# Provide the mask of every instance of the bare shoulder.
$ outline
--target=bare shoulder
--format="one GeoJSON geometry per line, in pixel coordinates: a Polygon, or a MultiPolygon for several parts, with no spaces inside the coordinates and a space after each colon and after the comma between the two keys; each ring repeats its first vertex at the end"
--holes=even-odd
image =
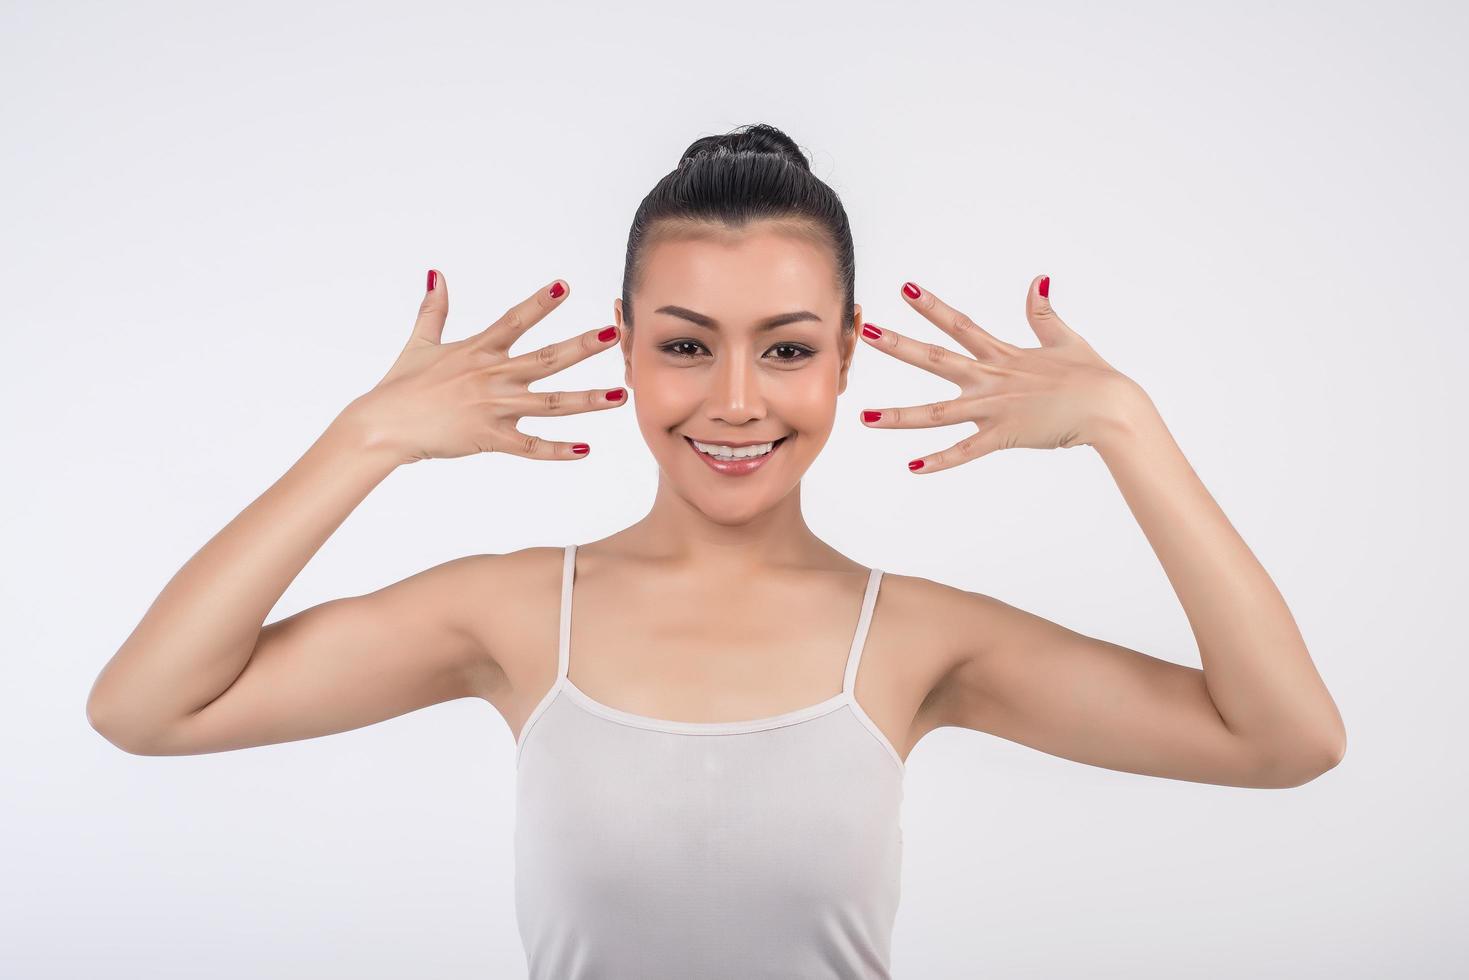
{"type": "Polygon", "coordinates": [[[467,628],[475,634],[482,655],[472,680],[473,695],[500,707],[518,682],[541,665],[532,658],[546,649],[548,639],[554,648],[564,550],[561,546],[534,546],[506,553],[476,555],[464,562],[462,578],[455,597],[467,628]]]}
{"type": "Polygon", "coordinates": [[[913,653],[921,653],[936,666],[952,665],[962,653],[973,649],[973,630],[990,622],[997,601],[985,595],[919,576],[885,572],[879,599],[881,611],[892,626],[915,639],[913,653]]]}
{"type": "Polygon", "coordinates": [[[1044,669],[1046,660],[1033,654],[1038,650],[1067,648],[1085,640],[1080,634],[990,595],[916,576],[892,575],[891,589],[885,584],[887,626],[875,619],[874,630],[892,630],[881,635],[894,663],[888,682],[906,693],[914,707],[909,735],[910,748],[932,730],[948,727],[974,729],[1014,739],[1013,727],[1005,719],[1013,717],[1017,690],[1026,685],[1043,684],[1060,690],[1063,678],[1044,669]]]}
{"type": "Polygon", "coordinates": [[[873,623],[872,643],[886,652],[888,682],[910,706],[912,724],[911,743],[916,743],[925,733],[945,724],[941,701],[945,680],[994,635],[998,627],[996,611],[1000,604],[991,597],[919,576],[885,572],[873,623]]]}

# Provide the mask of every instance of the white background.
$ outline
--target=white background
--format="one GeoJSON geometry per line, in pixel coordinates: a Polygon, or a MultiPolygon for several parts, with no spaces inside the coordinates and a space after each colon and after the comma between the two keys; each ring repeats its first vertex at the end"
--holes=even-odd
{"type": "MultiPolygon", "coordinates": [[[[1466,13],[1460,4],[616,4],[106,3],[6,3],[0,37],[3,90],[3,659],[0,663],[0,976],[22,978],[513,977],[525,974],[512,903],[513,747],[507,725],[487,703],[464,699],[335,737],[200,757],[130,757],[88,727],[83,705],[93,679],[181,564],[290,466],[344,405],[379,379],[406,340],[431,264],[448,275],[451,340],[482,329],[508,306],[559,276],[573,293],[516,351],[611,322],[634,207],[693,139],[762,120],[790,132],[850,210],[866,318],[929,341],[946,339],[899,298],[904,279],[924,284],[1005,340],[1036,347],[1022,314],[1028,279],[1048,272],[1057,312],[1150,393],[1190,461],[1284,593],[1348,725],[1350,750],[1339,768],[1295,790],[1250,790],[1163,780],[1085,766],[960,728],[934,732],[910,758],[904,812],[906,859],[892,961],[896,977],[1451,977],[1469,972],[1464,899],[1464,363],[1466,13]]],[[[1096,452],[1011,450],[923,478],[904,464],[973,430],[864,430],[858,411],[949,398],[949,384],[861,345],[832,439],[803,484],[815,530],[860,562],[988,593],[1076,629],[1196,667],[1198,649],[1167,579],[1096,452]]],[[[498,454],[403,467],[367,498],[288,589],[271,620],[337,596],[364,593],[456,555],[593,540],[645,514],[657,471],[628,413],[526,420],[524,431],[593,443],[589,459],[555,464],[498,454]]],[[[539,384],[539,390],[620,385],[618,356],[607,353],[539,384]]]]}

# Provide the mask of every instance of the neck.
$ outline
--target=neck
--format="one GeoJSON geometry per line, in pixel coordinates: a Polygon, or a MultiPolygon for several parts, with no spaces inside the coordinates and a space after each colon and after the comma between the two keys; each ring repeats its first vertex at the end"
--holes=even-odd
{"type": "Polygon", "coordinates": [[[708,513],[680,495],[666,480],[661,479],[651,509],[642,519],[616,535],[622,544],[643,557],[690,568],[718,569],[741,574],[779,565],[809,565],[830,553],[830,548],[811,531],[802,514],[799,480],[787,495],[765,510],[746,512],[739,506],[738,489],[731,489],[722,511],[708,513]]]}

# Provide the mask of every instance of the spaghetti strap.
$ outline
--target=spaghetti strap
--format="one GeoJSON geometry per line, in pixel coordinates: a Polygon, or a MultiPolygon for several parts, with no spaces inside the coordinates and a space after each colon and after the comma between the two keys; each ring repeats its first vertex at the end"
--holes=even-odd
{"type": "Polygon", "coordinates": [[[855,682],[870,625],[883,571],[877,568],[872,568],[869,573],[858,622],[849,652],[843,685],[843,691],[855,704],[855,682]]]}
{"type": "Polygon", "coordinates": [[[576,544],[567,544],[564,550],[562,585],[560,602],[557,682],[566,679],[569,671],[570,629],[572,605],[572,593],[574,581],[576,544]]]}
{"type": "Polygon", "coordinates": [[[516,742],[515,758],[518,769],[527,736],[563,689],[570,685],[568,678],[572,588],[575,568],[574,559],[577,545],[569,544],[564,547],[563,568],[559,618],[557,675],[521,726],[516,742]]]}

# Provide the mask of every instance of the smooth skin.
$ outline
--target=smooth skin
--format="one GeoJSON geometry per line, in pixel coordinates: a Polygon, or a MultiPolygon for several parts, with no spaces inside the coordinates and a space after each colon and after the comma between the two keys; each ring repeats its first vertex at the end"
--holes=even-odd
{"type": "Polygon", "coordinates": [[[1279,590],[1198,478],[1141,387],[1117,371],[1055,313],[1049,298],[1049,276],[1031,281],[1026,300],[1026,319],[1042,346],[1022,349],[992,336],[969,317],[915,284],[906,284],[902,294],[912,308],[958,343],[967,354],[876,327],[862,333],[869,345],[958,385],[960,396],[946,401],[864,412],[864,423],[872,427],[909,428],[974,423],[978,431],[949,448],[918,460],[917,475],[933,474],[1008,448],[1056,449],[1089,444],[1100,454],[1171,581],[1195,635],[1204,669],[1187,668],[1071,631],[983,596],[959,604],[960,621],[979,631],[998,627],[995,643],[966,650],[935,690],[935,713],[945,724],[982,730],[1067,758],[1125,771],[1217,784],[1280,787],[1298,786],[1340,763],[1347,745],[1344,725],[1279,590]]]}
{"type": "Polygon", "coordinates": [[[434,289],[426,293],[405,348],[380,383],[346,407],[287,473],[211,539],[177,572],[96,680],[86,706],[91,725],[114,744],[134,754],[169,755],[214,752],[308,738],[349,730],[494,687],[500,672],[477,630],[500,569],[490,556],[470,556],[446,562],[372,593],[325,602],[263,627],[262,622],[309,559],[373,488],[401,465],[495,451],[534,459],[580,459],[569,442],[552,442],[517,431],[519,418],[615,409],[626,402],[606,399],[607,390],[530,393],[527,385],[615,345],[593,330],[514,357],[507,348],[569,296],[551,297],[556,282],[538,290],[480,333],[452,344],[441,341],[448,308],[447,281],[438,273],[434,289]]]}
{"type": "Polygon", "coordinates": [[[1279,788],[1300,785],[1338,764],[1345,750],[1344,726],[1279,592],[1188,465],[1145,393],[1104,361],[1053,312],[1037,278],[1030,286],[1026,315],[1042,346],[1022,349],[998,340],[924,289],[904,298],[967,353],[883,331],[864,335],[861,306],[844,325],[831,252],[799,225],[766,221],[738,231],[704,226],[661,238],[646,251],[633,328],[615,300],[616,337],[603,342],[595,329],[517,357],[509,346],[568,297],[539,290],[476,336],[444,344],[448,297],[443,276],[425,296],[410,340],[387,377],[348,406],[287,473],[184,564],[99,676],[86,706],[92,726],[126,752],[156,755],[221,751],[343,732],[461,696],[491,702],[516,737],[555,677],[561,546],[455,559],[372,593],[328,602],[261,626],[289,583],[357,504],[396,467],[419,460],[497,451],[532,459],[583,460],[570,446],[519,433],[520,417],[616,409],[632,400],[607,401],[607,391],[529,392],[526,385],[617,345],[642,434],[660,469],[652,508],[634,525],[579,548],[570,678],[595,699],[633,713],[677,721],[730,721],[781,714],[836,693],[868,571],[812,534],[800,510],[800,479],[828,439],[859,338],[872,347],[959,385],[959,397],[929,406],[885,407],[869,428],[976,424],[979,431],[912,473],[925,478],[1002,448],[1090,446],[1100,453],[1166,571],[1196,634],[1203,671],[1083,635],[987,596],[892,572],[885,574],[855,694],[904,759],[927,732],[946,726],[986,732],[1062,757],[1120,771],[1226,785],[1279,788]],[[715,473],[685,441],[787,440],[756,474],[735,478],[715,473]]]}

